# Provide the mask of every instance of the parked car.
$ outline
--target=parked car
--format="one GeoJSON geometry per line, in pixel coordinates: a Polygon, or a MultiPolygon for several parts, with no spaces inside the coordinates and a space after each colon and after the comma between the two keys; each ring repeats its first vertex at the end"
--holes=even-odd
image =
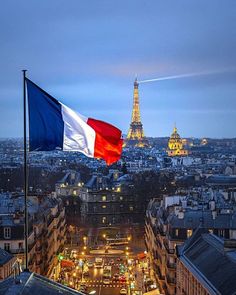
{"type": "Polygon", "coordinates": [[[103,284],[108,285],[111,283],[110,279],[106,278],[103,280],[103,284]]]}
{"type": "Polygon", "coordinates": [[[109,262],[110,265],[114,265],[115,261],[114,263],[114,259],[111,259],[109,262]]]}
{"type": "Polygon", "coordinates": [[[88,268],[92,268],[94,266],[94,262],[90,260],[87,262],[87,264],[88,268]]]}
{"type": "Polygon", "coordinates": [[[117,273],[113,275],[113,280],[115,281],[119,281],[119,279],[120,275],[117,273]]]}
{"type": "Polygon", "coordinates": [[[124,282],[125,284],[126,280],[126,277],[124,275],[120,275],[119,277],[119,281],[122,282],[124,282]]]}

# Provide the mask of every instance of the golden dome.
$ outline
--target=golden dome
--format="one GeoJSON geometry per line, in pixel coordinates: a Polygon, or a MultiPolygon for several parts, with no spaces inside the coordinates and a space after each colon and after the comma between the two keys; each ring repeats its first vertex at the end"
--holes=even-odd
{"type": "Polygon", "coordinates": [[[175,125],[173,132],[170,137],[169,141],[168,142],[168,147],[167,151],[169,156],[176,156],[187,155],[188,153],[188,151],[183,148],[183,143],[181,138],[177,131],[177,129],[175,125]]]}

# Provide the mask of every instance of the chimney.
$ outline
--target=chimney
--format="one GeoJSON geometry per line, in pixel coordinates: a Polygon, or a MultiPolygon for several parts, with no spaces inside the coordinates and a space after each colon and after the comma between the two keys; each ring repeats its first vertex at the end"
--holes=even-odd
{"type": "Polygon", "coordinates": [[[213,211],[212,212],[212,216],[213,220],[215,220],[217,216],[217,211],[215,210],[213,211]]]}
{"type": "Polygon", "coordinates": [[[209,207],[211,211],[214,211],[215,209],[215,200],[214,202],[213,200],[209,202],[209,207]]]}
{"type": "Polygon", "coordinates": [[[178,214],[178,218],[180,219],[184,219],[184,212],[183,211],[179,211],[178,214]]]}

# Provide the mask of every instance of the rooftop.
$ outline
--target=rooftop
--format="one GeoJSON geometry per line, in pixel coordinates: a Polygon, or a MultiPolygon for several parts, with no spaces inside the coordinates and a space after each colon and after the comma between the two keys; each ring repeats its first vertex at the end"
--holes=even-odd
{"type": "Polygon", "coordinates": [[[236,273],[236,249],[226,247],[224,240],[212,234],[206,233],[200,227],[191,238],[185,242],[185,243],[180,249],[180,260],[194,275],[211,294],[219,294],[230,295],[236,294],[236,279],[235,281],[236,273]]]}
{"type": "Polygon", "coordinates": [[[58,294],[67,295],[83,295],[84,293],[77,291],[62,285],[46,278],[35,273],[27,272],[23,271],[16,279],[11,278],[3,281],[0,285],[0,295],[43,295],[47,294],[48,295],[60,295],[58,294]]]}

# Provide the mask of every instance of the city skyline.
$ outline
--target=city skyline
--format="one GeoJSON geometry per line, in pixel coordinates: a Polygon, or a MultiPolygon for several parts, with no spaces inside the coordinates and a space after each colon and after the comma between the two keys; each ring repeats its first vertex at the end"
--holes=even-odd
{"type": "Polygon", "coordinates": [[[56,1],[36,3],[11,1],[11,3],[6,3],[0,13],[1,19],[0,33],[2,37],[0,78],[1,126],[0,137],[23,137],[22,77],[21,69],[28,69],[28,77],[53,96],[82,114],[109,122],[120,128],[124,134],[127,134],[131,118],[133,98],[133,83],[137,73],[138,80],[154,79],[161,77],[208,71],[215,74],[141,84],[139,88],[141,116],[145,135],[154,137],[171,136],[175,121],[181,137],[207,137],[220,138],[235,137],[236,87],[234,81],[236,74],[236,40],[234,31],[236,6],[233,0],[226,3],[218,1],[199,1],[195,4],[184,1],[179,4],[168,1],[151,1],[147,3],[143,1],[121,1],[114,6],[110,1],[104,1],[91,5],[72,0],[68,6],[61,1],[56,1]]]}

